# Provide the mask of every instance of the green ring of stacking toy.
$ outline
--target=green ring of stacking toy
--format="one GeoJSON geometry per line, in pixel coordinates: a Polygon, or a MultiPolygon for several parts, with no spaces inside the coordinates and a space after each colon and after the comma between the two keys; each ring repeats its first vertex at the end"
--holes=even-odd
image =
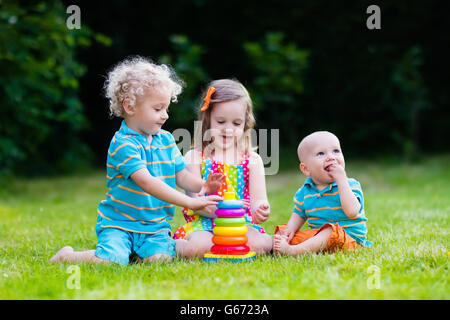
{"type": "Polygon", "coordinates": [[[243,206],[244,205],[242,200],[229,200],[225,201],[221,201],[217,204],[217,208],[222,209],[231,209],[242,208],[243,206]]]}
{"type": "Polygon", "coordinates": [[[243,226],[245,223],[245,218],[243,217],[239,218],[215,218],[214,221],[215,225],[218,226],[226,226],[224,227],[233,226],[243,226]]]}

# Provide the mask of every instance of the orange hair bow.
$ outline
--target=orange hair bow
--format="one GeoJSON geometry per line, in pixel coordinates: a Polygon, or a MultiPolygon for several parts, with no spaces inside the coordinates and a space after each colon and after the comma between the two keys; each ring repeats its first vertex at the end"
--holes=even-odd
{"type": "Polygon", "coordinates": [[[208,109],[209,107],[210,101],[212,94],[217,90],[213,87],[209,87],[205,97],[203,100],[205,102],[201,109],[201,111],[204,111],[208,109]]]}

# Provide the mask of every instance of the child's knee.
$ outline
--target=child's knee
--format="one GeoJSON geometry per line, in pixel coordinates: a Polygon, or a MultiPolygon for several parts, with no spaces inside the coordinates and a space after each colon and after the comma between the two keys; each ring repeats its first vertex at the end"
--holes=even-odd
{"type": "Polygon", "coordinates": [[[331,225],[327,225],[319,232],[322,236],[326,236],[330,237],[333,231],[333,227],[331,225]]]}
{"type": "Polygon", "coordinates": [[[198,239],[192,239],[190,240],[176,241],[176,245],[175,247],[177,254],[183,257],[188,258],[192,258],[197,256],[200,257],[209,252],[213,243],[211,241],[207,241],[198,239]]]}
{"type": "Polygon", "coordinates": [[[267,253],[271,251],[273,247],[273,238],[266,234],[261,234],[258,238],[249,239],[248,245],[251,249],[253,251],[259,254],[267,253]]]}
{"type": "Polygon", "coordinates": [[[144,258],[143,261],[148,263],[157,262],[165,262],[163,261],[169,262],[173,260],[173,259],[170,255],[166,254],[154,254],[154,255],[144,258]]]}
{"type": "Polygon", "coordinates": [[[210,251],[212,245],[208,243],[194,243],[190,244],[185,252],[186,256],[188,257],[192,257],[197,256],[202,257],[202,256],[210,251]]]}

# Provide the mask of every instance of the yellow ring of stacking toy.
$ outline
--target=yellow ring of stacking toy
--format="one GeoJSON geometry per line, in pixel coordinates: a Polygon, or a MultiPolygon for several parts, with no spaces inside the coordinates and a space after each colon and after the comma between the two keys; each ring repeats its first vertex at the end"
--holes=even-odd
{"type": "Polygon", "coordinates": [[[232,236],[244,235],[246,234],[248,230],[247,226],[243,225],[245,226],[235,227],[223,227],[217,226],[213,228],[213,232],[215,235],[232,236]]]}

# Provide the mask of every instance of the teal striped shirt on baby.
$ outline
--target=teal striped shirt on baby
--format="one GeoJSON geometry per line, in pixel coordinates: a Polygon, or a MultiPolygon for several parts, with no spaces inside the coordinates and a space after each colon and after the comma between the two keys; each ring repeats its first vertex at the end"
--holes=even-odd
{"type": "Polygon", "coordinates": [[[360,183],[356,179],[349,178],[348,182],[353,192],[362,206],[356,218],[348,218],[343,211],[338,191],[338,187],[335,181],[327,187],[320,191],[316,187],[309,176],[303,185],[296,193],[294,197],[294,212],[301,216],[302,218],[307,219],[307,225],[313,229],[317,229],[327,223],[338,224],[343,227],[346,233],[356,240],[357,243],[362,246],[370,247],[373,243],[366,239],[367,232],[366,219],[364,211],[364,201],[363,194],[360,183]]]}
{"type": "Polygon", "coordinates": [[[145,135],[140,134],[129,128],[123,120],[121,126],[112,139],[109,147],[107,159],[107,187],[106,200],[101,201],[98,207],[97,227],[104,228],[116,228],[132,232],[152,234],[164,231],[172,232],[168,221],[173,219],[175,209],[175,205],[163,201],[143,191],[131,178],[131,174],[140,169],[147,168],[152,176],[162,180],[172,188],[176,186],[175,173],[187,167],[184,158],[180,152],[171,133],[161,129],[157,134],[153,135],[150,143],[145,135]]]}

